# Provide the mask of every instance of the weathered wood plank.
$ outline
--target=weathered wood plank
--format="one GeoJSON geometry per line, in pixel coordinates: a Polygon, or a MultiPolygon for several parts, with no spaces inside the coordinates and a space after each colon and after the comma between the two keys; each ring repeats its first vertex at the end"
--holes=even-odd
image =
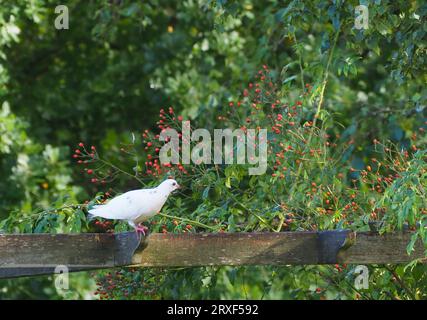
{"type": "Polygon", "coordinates": [[[338,260],[343,263],[354,264],[382,264],[393,263],[397,264],[402,263],[406,263],[418,258],[425,258],[423,245],[420,240],[416,243],[415,250],[410,256],[407,255],[406,248],[411,238],[412,233],[409,232],[395,233],[380,235],[374,232],[364,232],[362,233],[357,233],[356,240],[354,244],[344,251],[340,252],[338,260]]]}
{"type": "MultiPolygon", "coordinates": [[[[285,232],[281,233],[225,233],[192,235],[184,234],[151,234],[147,240],[147,248],[137,251],[133,258],[133,264],[144,266],[194,266],[217,265],[265,265],[270,264],[274,265],[293,264],[314,264],[323,263],[329,249],[335,246],[335,255],[338,249],[335,244],[328,246],[325,241],[319,241],[319,232],[285,232]]],[[[336,233],[329,233],[329,239],[335,239],[336,233]]]]}
{"type": "Polygon", "coordinates": [[[340,250],[347,238],[355,235],[347,231],[327,231],[323,232],[293,232],[271,233],[232,233],[187,235],[189,234],[153,234],[148,237],[146,249],[137,251],[133,258],[133,265],[148,267],[177,266],[234,265],[297,265],[349,263],[358,264],[405,263],[417,258],[424,258],[424,252],[422,244],[418,242],[413,253],[409,257],[406,252],[406,246],[410,240],[410,234],[401,234],[397,233],[384,236],[372,233],[358,233],[353,245],[346,249],[340,250]]]}
{"type": "Polygon", "coordinates": [[[70,271],[98,269],[129,265],[147,267],[202,266],[211,265],[290,265],[346,263],[359,264],[406,263],[416,258],[424,257],[423,245],[419,242],[415,246],[415,251],[410,257],[406,253],[406,246],[410,240],[411,233],[394,233],[381,236],[371,232],[355,234],[345,231],[303,232],[259,233],[180,234],[152,234],[140,241],[134,232],[115,234],[36,234],[0,235],[0,278],[53,273],[57,265],[66,265],[70,271]]]}
{"type": "Polygon", "coordinates": [[[115,235],[111,234],[28,234],[0,235],[0,278],[5,278],[31,275],[52,274],[57,266],[67,266],[70,272],[76,271],[107,268],[124,265],[131,263],[132,256],[139,243],[135,233],[132,232],[115,235]]]}

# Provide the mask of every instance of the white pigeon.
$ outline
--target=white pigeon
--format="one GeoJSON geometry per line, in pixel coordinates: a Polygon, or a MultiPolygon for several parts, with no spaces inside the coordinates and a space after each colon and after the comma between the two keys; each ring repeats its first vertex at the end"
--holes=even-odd
{"type": "Polygon", "coordinates": [[[137,233],[142,232],[145,236],[145,227],[141,225],[142,222],[160,212],[169,195],[180,187],[174,179],[167,179],[158,186],[156,188],[133,190],[120,195],[112,199],[107,203],[103,205],[95,205],[89,212],[88,218],[89,220],[95,217],[101,217],[106,219],[123,220],[127,221],[129,225],[133,227],[137,233]]]}

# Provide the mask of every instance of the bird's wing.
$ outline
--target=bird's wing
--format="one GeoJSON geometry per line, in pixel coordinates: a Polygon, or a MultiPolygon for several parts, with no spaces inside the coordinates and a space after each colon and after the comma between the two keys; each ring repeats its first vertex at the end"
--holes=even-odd
{"type": "Polygon", "coordinates": [[[143,209],[144,203],[149,203],[149,195],[150,189],[145,189],[141,190],[135,190],[127,192],[110,200],[107,204],[98,206],[88,212],[92,215],[109,219],[132,220],[138,216],[143,209]]]}

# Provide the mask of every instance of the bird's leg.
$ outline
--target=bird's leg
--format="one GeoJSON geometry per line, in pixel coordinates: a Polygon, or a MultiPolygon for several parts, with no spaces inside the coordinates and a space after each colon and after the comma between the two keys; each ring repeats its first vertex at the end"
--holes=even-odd
{"type": "Polygon", "coordinates": [[[145,237],[145,229],[142,227],[137,226],[135,229],[138,234],[142,233],[145,237]]]}
{"type": "Polygon", "coordinates": [[[136,228],[137,228],[137,230],[141,232],[145,237],[146,233],[144,232],[148,231],[148,228],[146,227],[141,223],[139,223],[136,228]]]}
{"type": "Polygon", "coordinates": [[[145,237],[145,232],[144,228],[141,228],[139,224],[137,225],[132,221],[128,221],[129,225],[133,227],[134,228],[138,238],[141,239],[141,232],[145,237]]]}

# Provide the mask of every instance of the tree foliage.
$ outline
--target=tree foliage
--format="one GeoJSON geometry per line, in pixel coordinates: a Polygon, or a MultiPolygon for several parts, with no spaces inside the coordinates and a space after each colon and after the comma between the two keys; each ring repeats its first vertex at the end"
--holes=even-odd
{"type": "MultiPolygon", "coordinates": [[[[70,30],[54,29],[56,1],[0,1],[0,201],[0,229],[6,232],[117,232],[126,230],[126,225],[102,221],[95,225],[87,222],[85,216],[87,206],[133,188],[156,184],[172,173],[186,188],[182,194],[171,199],[162,214],[155,218],[150,226],[151,232],[226,232],[319,230],[344,228],[367,230],[374,225],[381,233],[410,228],[415,231],[413,241],[407,245],[409,254],[417,238],[426,243],[426,97],[426,4],[422,1],[342,1],[209,1],[196,0],[178,1],[69,1],[70,30]],[[247,174],[247,167],[234,165],[204,166],[163,166],[155,161],[161,144],[157,136],[164,127],[180,128],[182,120],[190,120],[195,128],[267,128],[269,144],[268,169],[265,175],[254,177],[247,174]],[[369,29],[354,28],[356,5],[366,5],[369,10],[369,29]]],[[[425,267],[414,263],[409,266],[370,266],[370,290],[354,289],[354,266],[327,266],[164,269],[125,269],[97,273],[97,293],[103,298],[137,299],[152,298],[396,299],[425,298],[425,267]]],[[[83,298],[91,285],[89,273],[76,274],[74,294],[61,296],[46,279],[12,280],[0,284],[2,297],[83,298]]]]}

